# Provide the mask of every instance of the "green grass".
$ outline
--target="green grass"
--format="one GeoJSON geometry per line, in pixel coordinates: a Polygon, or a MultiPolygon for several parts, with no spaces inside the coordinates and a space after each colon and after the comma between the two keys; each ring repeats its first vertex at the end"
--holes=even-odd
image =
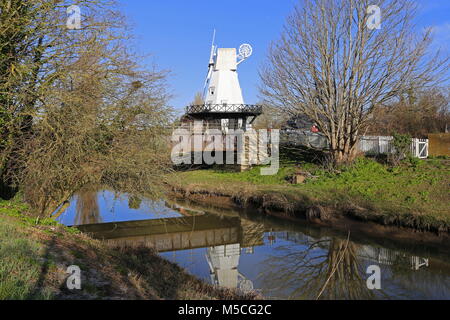
{"type": "Polygon", "coordinates": [[[254,167],[250,170],[245,172],[228,172],[222,169],[211,169],[182,172],[177,172],[175,186],[191,191],[214,191],[238,197],[242,194],[249,195],[263,194],[269,196],[278,195],[288,202],[302,201],[311,204],[317,204],[335,207],[343,207],[356,206],[370,209],[373,215],[381,216],[385,220],[394,220],[400,217],[418,219],[424,224],[436,223],[450,227],[450,196],[449,192],[450,176],[450,164],[444,159],[435,159],[425,160],[413,159],[405,160],[399,167],[391,167],[368,158],[359,158],[351,166],[343,166],[332,172],[324,169],[321,165],[302,161],[282,160],[280,169],[276,175],[270,176],[260,176],[260,167],[254,167]],[[287,178],[297,170],[306,171],[317,177],[307,180],[304,184],[294,185],[290,184],[287,178]]]}
{"type": "Polygon", "coordinates": [[[366,203],[381,211],[387,212],[391,209],[423,215],[430,215],[450,223],[449,205],[450,201],[448,188],[450,173],[449,167],[444,165],[439,161],[415,161],[411,164],[404,163],[403,166],[391,168],[368,159],[359,159],[353,166],[345,168],[338,174],[321,173],[319,179],[307,183],[302,189],[307,192],[331,199],[337,199],[336,195],[340,196],[345,195],[366,203]]]}
{"type": "Polygon", "coordinates": [[[51,298],[51,293],[46,290],[39,290],[35,292],[34,284],[39,277],[41,270],[40,253],[41,247],[37,243],[28,239],[24,238],[22,233],[18,229],[16,225],[8,221],[1,221],[0,227],[0,300],[9,299],[47,299],[51,298]]]}
{"type": "Polygon", "coordinates": [[[33,217],[26,214],[29,210],[28,205],[22,201],[22,197],[19,193],[16,197],[11,200],[6,200],[0,199],[0,214],[6,215],[12,217],[14,217],[21,221],[23,225],[34,225],[53,226],[57,226],[60,224],[56,220],[49,218],[45,218],[33,217]]]}
{"type": "MultiPolygon", "coordinates": [[[[276,175],[264,176],[260,175],[260,167],[254,167],[249,170],[240,173],[219,169],[211,169],[190,171],[182,173],[181,174],[183,178],[189,178],[189,182],[194,183],[198,182],[199,183],[208,182],[212,183],[217,182],[245,182],[264,185],[273,185],[284,184],[288,181],[284,179],[295,171],[295,167],[282,167],[276,175]]],[[[180,174],[178,171],[176,174],[180,174]]]]}
{"type": "Polygon", "coordinates": [[[43,248],[42,244],[27,237],[25,230],[30,226],[55,226],[59,224],[53,219],[41,219],[33,218],[24,214],[28,210],[28,206],[21,201],[19,196],[10,201],[0,200],[0,289],[0,300],[9,299],[52,299],[52,293],[46,288],[37,288],[35,284],[40,275],[42,270],[43,248]]]}

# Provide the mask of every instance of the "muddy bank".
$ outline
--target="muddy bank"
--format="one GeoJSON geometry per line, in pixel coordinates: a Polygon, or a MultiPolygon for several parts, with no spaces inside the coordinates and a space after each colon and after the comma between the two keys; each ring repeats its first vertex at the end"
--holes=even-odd
{"type": "Polygon", "coordinates": [[[345,206],[325,206],[301,202],[291,203],[281,195],[257,194],[242,194],[234,195],[223,192],[218,192],[203,190],[188,190],[178,187],[171,187],[171,196],[181,199],[185,199],[203,205],[209,205],[219,208],[240,210],[244,209],[256,211],[261,214],[295,222],[310,223],[318,226],[331,228],[346,232],[350,230],[352,233],[380,239],[386,238],[407,244],[425,244],[443,249],[450,254],[450,234],[448,228],[444,228],[440,225],[436,227],[428,223],[418,223],[416,219],[403,215],[393,215],[389,217],[378,215],[365,208],[345,206]]]}

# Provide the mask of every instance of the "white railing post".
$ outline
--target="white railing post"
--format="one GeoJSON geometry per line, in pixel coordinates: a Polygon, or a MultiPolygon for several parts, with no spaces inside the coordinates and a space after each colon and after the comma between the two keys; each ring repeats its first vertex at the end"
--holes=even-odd
{"type": "Polygon", "coordinates": [[[382,137],[378,136],[378,141],[377,139],[378,143],[378,154],[381,154],[381,138],[382,137]]]}
{"type": "Polygon", "coordinates": [[[417,139],[413,138],[412,137],[411,148],[411,154],[413,157],[417,157],[417,139]]]}

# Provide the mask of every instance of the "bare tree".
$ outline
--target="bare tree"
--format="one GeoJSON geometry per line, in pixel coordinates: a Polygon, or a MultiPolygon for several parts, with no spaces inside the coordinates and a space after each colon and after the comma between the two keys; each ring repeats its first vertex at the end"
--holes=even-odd
{"type": "Polygon", "coordinates": [[[42,98],[49,94],[48,90],[62,77],[68,76],[65,66],[69,64],[81,54],[82,48],[94,42],[98,44],[112,44],[115,40],[127,38],[123,25],[123,19],[115,8],[113,0],[78,0],[74,1],[64,0],[53,1],[43,0],[0,0],[0,196],[3,189],[10,187],[11,181],[9,177],[17,167],[14,159],[14,153],[19,149],[30,132],[35,118],[43,104],[42,98]],[[68,10],[74,4],[80,9],[80,29],[73,29],[68,28],[69,17],[68,10]]]}
{"type": "Polygon", "coordinates": [[[201,92],[197,92],[194,97],[194,99],[191,103],[191,105],[203,105],[205,103],[203,97],[202,93],[201,92]]]}
{"type": "Polygon", "coordinates": [[[303,0],[288,19],[280,40],[271,46],[268,56],[268,64],[261,70],[262,84],[261,93],[267,103],[278,106],[291,114],[304,114],[317,124],[320,130],[329,140],[332,155],[336,163],[351,161],[355,154],[358,136],[369,121],[374,110],[377,106],[394,100],[409,90],[421,89],[432,86],[442,79],[448,67],[448,58],[441,58],[440,51],[430,54],[428,50],[432,40],[431,30],[427,30],[420,36],[416,33],[413,21],[415,16],[415,4],[408,0],[303,0]],[[381,25],[379,30],[370,26],[373,16],[369,6],[375,4],[381,9],[381,25]]]}
{"type": "Polygon", "coordinates": [[[113,1],[96,0],[60,1],[37,0],[33,1],[17,0],[0,1],[0,24],[0,157],[0,198],[3,185],[19,189],[35,214],[48,215],[77,191],[91,185],[108,187],[114,190],[138,194],[156,195],[166,172],[171,169],[168,125],[171,120],[171,109],[166,105],[170,95],[167,90],[166,73],[155,68],[148,70],[143,68],[135,54],[129,49],[131,36],[124,20],[113,1]],[[82,11],[81,29],[73,30],[66,27],[67,9],[72,4],[78,4],[82,11]]]}
{"type": "Polygon", "coordinates": [[[265,129],[269,128],[274,129],[280,129],[286,122],[288,120],[286,114],[278,108],[262,104],[263,112],[260,116],[257,117],[252,126],[255,129],[265,129]]]}

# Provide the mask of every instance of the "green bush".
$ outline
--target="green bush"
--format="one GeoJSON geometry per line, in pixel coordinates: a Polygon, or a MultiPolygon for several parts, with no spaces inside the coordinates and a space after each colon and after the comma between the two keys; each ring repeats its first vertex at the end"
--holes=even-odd
{"type": "Polygon", "coordinates": [[[393,165],[399,165],[400,161],[410,156],[411,136],[407,134],[400,134],[394,133],[393,136],[393,146],[394,148],[391,153],[389,157],[389,162],[393,165]]]}
{"type": "Polygon", "coordinates": [[[422,163],[423,165],[423,161],[420,159],[416,157],[413,157],[411,154],[406,160],[411,166],[415,168],[421,165],[422,163]]]}

